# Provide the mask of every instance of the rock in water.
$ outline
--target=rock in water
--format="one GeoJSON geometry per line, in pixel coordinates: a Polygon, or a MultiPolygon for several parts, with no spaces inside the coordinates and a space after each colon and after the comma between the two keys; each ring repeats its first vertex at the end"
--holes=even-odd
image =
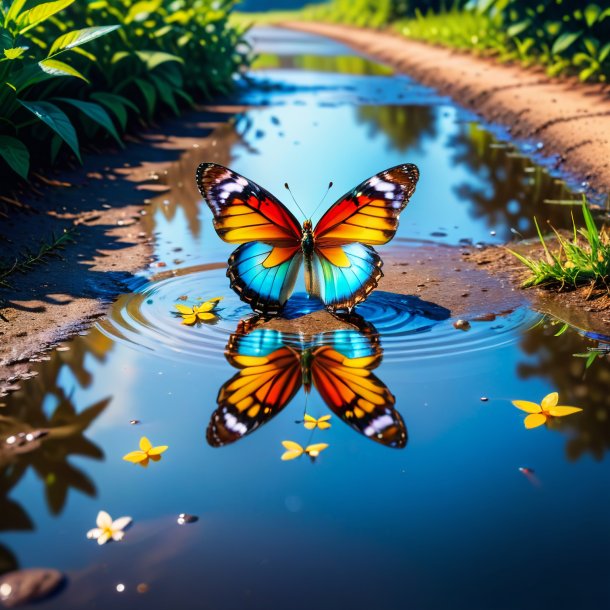
{"type": "Polygon", "coordinates": [[[29,568],[6,573],[0,576],[0,602],[8,609],[44,599],[58,590],[65,580],[64,575],[55,569],[41,568],[29,568]]]}

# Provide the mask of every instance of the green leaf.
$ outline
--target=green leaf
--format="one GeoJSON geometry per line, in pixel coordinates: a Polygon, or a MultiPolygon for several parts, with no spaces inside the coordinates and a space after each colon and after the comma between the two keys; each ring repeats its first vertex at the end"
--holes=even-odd
{"type": "Polygon", "coordinates": [[[46,59],[39,62],[39,66],[44,72],[53,76],[71,76],[79,78],[88,83],[88,79],[72,66],[63,62],[53,59],[46,59]]]}
{"type": "Polygon", "coordinates": [[[162,0],[143,0],[135,3],[131,6],[125,18],[125,23],[128,24],[134,21],[143,21],[148,18],[149,15],[158,11],[162,3],[162,0]]]}
{"type": "Polygon", "coordinates": [[[557,38],[554,43],[552,47],[552,54],[559,54],[568,49],[580,36],[582,32],[572,33],[566,32],[557,38]]]}
{"type": "Polygon", "coordinates": [[[136,51],[138,57],[145,63],[148,70],[152,70],[158,66],[166,62],[173,62],[184,63],[183,59],[175,55],[169,53],[157,51],[136,51]]]}
{"type": "Polygon", "coordinates": [[[602,48],[599,53],[599,61],[602,62],[607,58],[610,53],[610,42],[605,45],[602,48]]]}
{"type": "Polygon", "coordinates": [[[595,57],[597,54],[599,43],[596,39],[587,37],[582,41],[585,47],[591,56],[595,57]]]}
{"type": "Polygon", "coordinates": [[[75,129],[67,115],[59,108],[52,103],[44,101],[34,102],[18,100],[21,105],[35,115],[65,141],[82,163],[77,136],[75,129]]]}
{"type": "Polygon", "coordinates": [[[130,107],[138,112],[137,107],[121,96],[105,92],[98,92],[91,94],[91,98],[98,102],[107,108],[116,116],[123,131],[126,129],[127,125],[128,115],[126,107],[130,107]]]}
{"type": "Polygon", "coordinates": [[[557,337],[558,337],[565,333],[570,327],[571,326],[567,323],[564,323],[560,329],[560,330],[555,333],[554,336],[557,337]]]}
{"type": "Polygon", "coordinates": [[[155,109],[156,99],[156,91],[153,85],[146,81],[140,78],[136,78],[134,81],[142,93],[145,100],[148,112],[150,118],[153,114],[155,109]]]}
{"type": "Polygon", "coordinates": [[[507,34],[510,38],[517,36],[527,29],[531,24],[531,20],[525,20],[518,23],[511,25],[507,30],[507,34]]]}
{"type": "Polygon", "coordinates": [[[15,47],[4,50],[4,55],[7,59],[12,60],[21,57],[24,53],[30,47],[22,46],[20,47],[15,47]]]}
{"type": "Polygon", "coordinates": [[[10,136],[0,135],[0,154],[13,171],[20,175],[22,178],[27,179],[30,157],[27,147],[18,139],[10,136]]]}
{"type": "Polygon", "coordinates": [[[11,4],[9,9],[6,14],[5,23],[9,23],[16,20],[19,14],[23,8],[27,1],[28,0],[14,0],[11,4]]]}
{"type": "Polygon", "coordinates": [[[150,77],[155,84],[160,97],[162,101],[170,107],[176,116],[179,116],[180,112],[176,103],[172,90],[171,86],[169,84],[153,74],[151,74],[150,77]]]}
{"type": "Polygon", "coordinates": [[[108,26],[91,27],[73,31],[62,35],[55,40],[48,54],[53,55],[59,52],[71,49],[79,46],[119,29],[121,25],[110,25],[108,26]]]}
{"type": "Polygon", "coordinates": [[[71,105],[78,109],[90,119],[102,127],[111,134],[121,147],[123,147],[123,143],[118,133],[112,120],[104,108],[98,104],[90,102],[69,98],[65,98],[61,97],[56,99],[71,105]]]}
{"type": "Polygon", "coordinates": [[[585,8],[584,13],[585,19],[588,26],[591,27],[595,24],[601,12],[601,8],[595,4],[590,4],[585,8]]]}
{"type": "Polygon", "coordinates": [[[17,17],[16,22],[22,34],[46,20],[50,17],[73,3],[76,0],[55,0],[55,1],[44,3],[23,12],[17,17]]]}

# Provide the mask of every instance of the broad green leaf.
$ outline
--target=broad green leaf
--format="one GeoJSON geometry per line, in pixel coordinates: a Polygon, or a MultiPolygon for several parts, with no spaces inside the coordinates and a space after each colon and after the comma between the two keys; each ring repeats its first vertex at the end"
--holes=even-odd
{"type": "Polygon", "coordinates": [[[177,117],[180,113],[172,92],[172,88],[169,84],[153,74],[151,74],[150,77],[155,84],[157,90],[162,101],[170,107],[177,117]]]}
{"type": "Polygon", "coordinates": [[[582,32],[572,33],[566,32],[557,38],[554,43],[552,47],[552,54],[559,54],[568,49],[580,36],[582,32]]]}
{"type": "Polygon", "coordinates": [[[9,167],[23,178],[27,179],[30,157],[27,147],[18,139],[10,136],[0,135],[0,155],[5,160],[9,167]]]}
{"type": "Polygon", "coordinates": [[[128,117],[126,107],[130,107],[136,111],[134,112],[139,112],[136,106],[121,96],[105,92],[99,92],[91,94],[91,98],[98,102],[110,110],[117,118],[123,131],[126,129],[128,117]]]}
{"type": "Polygon", "coordinates": [[[152,70],[158,66],[166,62],[173,62],[184,63],[183,59],[175,55],[159,51],[136,51],[138,57],[145,63],[148,70],[152,70]]]}
{"type": "Polygon", "coordinates": [[[52,103],[44,101],[34,102],[19,100],[20,104],[36,116],[63,139],[73,151],[82,164],[82,160],[80,154],[78,140],[76,132],[69,118],[62,110],[52,103]]]}
{"type": "Polygon", "coordinates": [[[44,3],[23,12],[17,17],[16,22],[22,34],[46,20],[50,17],[73,3],[76,0],[55,0],[55,1],[44,3]]]}
{"type": "Polygon", "coordinates": [[[507,33],[510,38],[517,36],[527,29],[531,24],[530,20],[525,20],[518,23],[512,25],[507,29],[507,33]]]}
{"type": "Polygon", "coordinates": [[[53,76],[71,76],[79,78],[88,83],[88,79],[72,66],[63,62],[53,59],[46,59],[39,62],[39,65],[44,72],[53,76]]]}
{"type": "Polygon", "coordinates": [[[599,61],[601,62],[605,61],[608,56],[610,53],[610,42],[605,45],[604,45],[600,51],[599,56],[599,61]]]}
{"type": "Polygon", "coordinates": [[[118,133],[112,120],[104,108],[98,104],[90,102],[69,98],[57,98],[57,100],[62,101],[73,106],[79,110],[94,122],[102,127],[111,134],[121,147],[123,147],[123,143],[118,133]]]}
{"type": "Polygon", "coordinates": [[[584,15],[586,22],[589,27],[592,27],[595,23],[600,15],[602,9],[598,5],[594,4],[589,4],[584,11],[584,15]]]}
{"type": "Polygon", "coordinates": [[[30,47],[22,46],[20,47],[15,47],[4,50],[4,55],[7,59],[12,60],[21,57],[24,53],[30,47]]]}
{"type": "Polygon", "coordinates": [[[55,40],[48,54],[53,55],[59,52],[71,49],[79,46],[119,29],[121,25],[110,25],[108,26],[91,27],[73,31],[62,35],[55,40]]]}
{"type": "Polygon", "coordinates": [[[156,99],[156,91],[153,85],[146,81],[140,78],[136,78],[134,81],[142,93],[145,100],[149,116],[153,115],[155,109],[156,99]]]}
{"type": "Polygon", "coordinates": [[[5,23],[9,24],[8,23],[16,20],[27,1],[28,0],[13,0],[8,11],[7,11],[5,19],[5,23]]]}
{"type": "Polygon", "coordinates": [[[591,56],[596,57],[599,45],[598,41],[595,39],[590,37],[586,37],[583,41],[585,47],[591,56]]]}
{"type": "Polygon", "coordinates": [[[162,3],[162,0],[143,0],[135,3],[131,6],[125,18],[125,23],[128,24],[134,21],[143,21],[148,18],[149,15],[158,11],[162,3]]]}

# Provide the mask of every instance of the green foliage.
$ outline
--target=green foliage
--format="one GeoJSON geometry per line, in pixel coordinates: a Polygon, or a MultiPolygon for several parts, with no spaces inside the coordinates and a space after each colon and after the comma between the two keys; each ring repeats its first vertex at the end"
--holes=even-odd
{"type": "Polygon", "coordinates": [[[0,173],[9,170],[26,178],[31,162],[48,163],[62,155],[73,154],[79,159],[82,143],[88,141],[102,142],[109,138],[122,145],[122,135],[134,125],[142,124],[168,112],[179,114],[184,107],[230,89],[235,74],[247,58],[247,49],[240,49],[243,29],[228,23],[233,0],[59,0],[43,2],[34,0],[6,0],[0,6],[0,162],[0,173]]]}
{"type": "Polygon", "coordinates": [[[576,287],[583,284],[589,284],[593,287],[603,287],[610,293],[608,282],[610,278],[610,236],[605,230],[599,231],[596,226],[591,211],[583,197],[582,210],[585,223],[585,227],[577,229],[574,221],[573,228],[573,237],[570,241],[554,230],[560,249],[556,252],[551,252],[537,223],[538,235],[544,251],[544,258],[540,260],[531,259],[509,249],[513,255],[529,269],[530,275],[523,286],[543,285],[557,285],[561,288],[566,287],[576,287]]]}
{"type": "Polygon", "coordinates": [[[311,7],[304,11],[304,17],[371,27],[390,26],[409,37],[447,46],[495,55],[504,60],[516,60],[528,65],[537,63],[546,66],[549,75],[576,74],[583,81],[606,81],[610,73],[610,8],[605,1],[590,2],[579,0],[459,0],[452,1],[429,0],[334,0],[328,4],[311,7]]]}

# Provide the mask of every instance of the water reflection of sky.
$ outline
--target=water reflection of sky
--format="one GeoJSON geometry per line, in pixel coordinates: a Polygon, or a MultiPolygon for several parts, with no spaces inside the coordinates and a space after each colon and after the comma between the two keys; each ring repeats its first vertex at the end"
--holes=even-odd
{"type": "MultiPolygon", "coordinates": [[[[306,444],[310,436],[300,423],[305,399],[302,389],[273,420],[229,447],[211,448],[205,437],[219,387],[236,374],[223,351],[241,316],[220,269],[199,270],[153,283],[153,292],[119,301],[110,323],[141,344],[137,350],[123,340],[112,342],[99,329],[70,343],[71,351],[55,352],[23,390],[7,398],[2,413],[34,424],[53,414],[60,395],[78,412],[110,396],[111,401],[82,433],[104,456],[99,460],[73,439],[69,456],[56,443],[53,463],[74,465],[82,477],[59,467],[43,476],[27,468],[30,453],[0,468],[3,495],[22,507],[0,513],[0,529],[14,530],[18,512],[22,526],[31,520],[31,531],[2,531],[1,565],[52,566],[68,573],[68,589],[43,607],[60,610],[88,607],[143,608],[328,608],[433,609],[461,607],[472,609],[603,608],[610,603],[607,584],[610,492],[606,454],[610,444],[609,361],[600,359],[584,374],[584,360],[572,356],[594,344],[571,330],[556,338],[557,327],[533,326],[537,317],[521,311],[492,322],[475,322],[470,332],[457,331],[441,316],[418,333],[406,332],[418,317],[400,316],[409,307],[377,292],[360,311],[377,328],[383,357],[374,373],[392,393],[410,436],[406,448],[397,450],[366,440],[333,417],[331,430],[316,433],[314,441],[330,444],[314,465],[305,458],[286,463],[280,460],[283,439],[306,444]],[[562,402],[583,407],[584,412],[530,432],[523,428],[523,415],[509,403],[516,398],[538,401],[549,391],[559,390],[562,402]],[[226,319],[213,326],[186,329],[170,313],[175,298],[223,295],[226,319]],[[84,537],[99,510],[135,517],[123,543],[100,547],[84,537]],[[121,461],[123,454],[136,449],[141,434],[170,449],[146,470],[121,461]],[[69,488],[62,511],[52,515],[44,495],[59,483],[69,488]],[[181,511],[200,515],[197,524],[178,526],[175,519],[181,511]],[[519,467],[534,468],[538,486],[518,471],[519,467]],[[134,592],[140,582],[150,585],[146,595],[134,592]],[[176,351],[170,359],[167,339],[176,351]]],[[[463,237],[492,241],[491,230],[506,238],[506,225],[531,216],[531,200],[563,188],[535,167],[536,184],[528,186],[530,162],[493,147],[490,134],[462,121],[462,113],[445,104],[414,107],[373,105],[321,107],[306,100],[305,106],[285,105],[248,111],[232,135],[228,164],[280,195],[287,180],[302,203],[317,202],[326,182],[333,178],[337,195],[384,166],[405,161],[420,164],[423,179],[401,225],[400,237],[423,237],[442,228],[451,244],[463,237]],[[514,199],[521,207],[507,215],[503,203],[514,199]],[[468,185],[485,194],[481,200],[468,193],[468,185]]],[[[197,198],[176,188],[151,205],[160,256],[172,268],[224,260],[231,249],[217,239],[197,198]]],[[[191,151],[169,171],[169,183],[190,179],[203,151],[191,151]]],[[[320,397],[312,392],[307,405],[315,418],[329,412],[320,397]]]]}

